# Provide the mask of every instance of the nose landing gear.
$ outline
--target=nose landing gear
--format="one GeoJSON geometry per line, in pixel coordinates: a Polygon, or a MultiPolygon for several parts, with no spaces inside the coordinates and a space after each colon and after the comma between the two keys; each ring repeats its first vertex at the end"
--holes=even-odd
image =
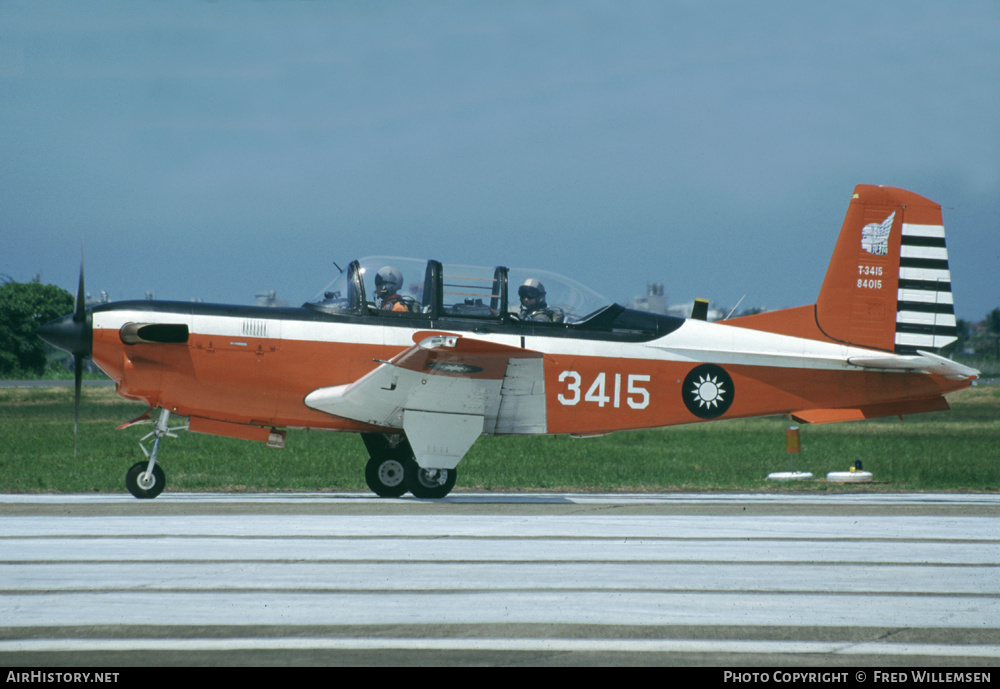
{"type": "MultiPolygon", "coordinates": [[[[155,424],[154,430],[139,441],[140,447],[149,461],[135,463],[126,473],[126,486],[132,495],[140,499],[153,499],[161,493],[165,486],[165,475],[161,467],[157,463],[157,455],[161,439],[166,436],[178,437],[173,431],[188,429],[187,425],[168,427],[170,411],[164,408],[155,424]],[[152,447],[148,451],[144,443],[152,437],[152,447]]],[[[143,418],[135,423],[152,423],[148,418],[143,418]]]]}

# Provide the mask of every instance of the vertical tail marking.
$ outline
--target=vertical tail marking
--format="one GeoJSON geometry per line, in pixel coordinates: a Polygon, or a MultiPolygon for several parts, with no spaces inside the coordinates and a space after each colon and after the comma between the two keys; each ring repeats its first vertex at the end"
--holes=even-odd
{"type": "Polygon", "coordinates": [[[902,354],[931,349],[936,350],[956,341],[956,326],[944,229],[943,225],[928,225],[904,223],[902,227],[895,341],[895,351],[902,354]]]}

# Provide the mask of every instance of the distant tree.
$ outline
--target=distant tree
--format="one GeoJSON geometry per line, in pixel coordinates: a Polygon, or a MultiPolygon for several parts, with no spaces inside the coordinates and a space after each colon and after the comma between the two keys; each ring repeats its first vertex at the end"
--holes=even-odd
{"type": "MultiPolygon", "coordinates": [[[[976,357],[1000,360],[1000,308],[995,308],[980,322],[972,324],[967,324],[968,328],[967,339],[961,351],[969,352],[976,357]]],[[[962,334],[962,321],[958,321],[958,329],[960,339],[962,334]]]]}
{"type": "Polygon", "coordinates": [[[1000,360],[1000,308],[995,308],[987,315],[984,322],[989,334],[988,337],[993,342],[994,346],[993,351],[997,359],[1000,360]]]}
{"type": "Polygon", "coordinates": [[[37,328],[56,317],[72,312],[74,308],[74,298],[70,293],[57,286],[38,283],[21,283],[10,281],[0,286],[0,376],[7,377],[29,375],[39,376],[44,372],[46,364],[46,346],[36,334],[37,328]]]}
{"type": "Polygon", "coordinates": [[[956,341],[942,348],[941,353],[951,356],[957,353],[963,353],[970,339],[971,333],[971,323],[960,318],[956,320],[956,341]]]}
{"type": "Polygon", "coordinates": [[[1000,308],[994,308],[987,316],[985,320],[989,332],[1000,335],[1000,308]]]}

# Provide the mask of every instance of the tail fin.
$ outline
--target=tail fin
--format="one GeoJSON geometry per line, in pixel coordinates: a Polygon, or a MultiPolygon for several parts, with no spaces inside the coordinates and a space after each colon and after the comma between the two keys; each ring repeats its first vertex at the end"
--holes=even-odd
{"type": "Polygon", "coordinates": [[[957,340],[950,277],[940,205],[918,195],[901,189],[859,184],[855,190],[816,305],[816,323],[823,333],[834,340],[900,354],[913,354],[918,350],[935,351],[957,340]]]}

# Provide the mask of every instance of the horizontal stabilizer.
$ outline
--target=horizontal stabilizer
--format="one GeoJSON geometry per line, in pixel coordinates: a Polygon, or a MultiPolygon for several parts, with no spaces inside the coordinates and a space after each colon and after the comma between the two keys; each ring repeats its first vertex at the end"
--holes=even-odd
{"type": "Polygon", "coordinates": [[[890,355],[858,356],[848,358],[850,364],[866,368],[872,368],[894,370],[918,371],[942,376],[950,379],[961,380],[968,378],[978,377],[980,372],[975,369],[926,351],[918,350],[915,355],[894,356],[890,355]]]}
{"type": "Polygon", "coordinates": [[[949,406],[946,399],[942,396],[932,398],[867,405],[858,408],[801,410],[791,414],[792,418],[800,422],[816,424],[852,421],[891,416],[947,410],[949,406]]]}

